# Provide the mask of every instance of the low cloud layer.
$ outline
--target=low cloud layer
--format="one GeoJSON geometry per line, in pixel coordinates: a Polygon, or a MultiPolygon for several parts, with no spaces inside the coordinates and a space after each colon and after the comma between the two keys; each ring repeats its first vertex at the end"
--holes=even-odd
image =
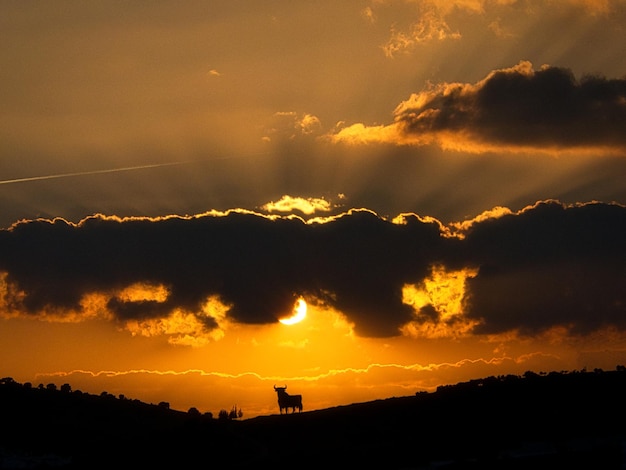
{"type": "Polygon", "coordinates": [[[426,145],[434,143],[446,149],[474,152],[495,151],[531,151],[552,152],[568,150],[622,153],[626,150],[626,79],[610,79],[599,76],[587,76],[577,79],[570,69],[546,66],[535,70],[530,62],[524,61],[513,67],[494,71],[475,84],[461,83],[442,83],[415,94],[397,106],[394,112],[394,122],[388,125],[370,126],[359,123],[343,128],[331,137],[334,141],[353,143],[392,143],[402,145],[426,145]]]}
{"type": "Polygon", "coordinates": [[[403,287],[422,289],[435,268],[443,272],[471,272],[466,281],[461,316],[472,324],[472,333],[501,333],[514,330],[528,335],[562,326],[577,335],[608,327],[626,329],[626,207],[599,203],[571,206],[548,200],[518,212],[494,211],[464,225],[446,227],[435,220],[409,214],[390,222],[365,209],[308,223],[294,216],[263,216],[248,212],[211,213],[193,217],[141,218],[90,217],[75,225],[62,219],[21,222],[0,233],[0,269],[4,274],[3,308],[7,314],[36,316],[49,314],[86,316],[85,298],[96,293],[107,297],[101,308],[121,323],[189,316],[207,332],[213,331],[223,319],[246,324],[270,324],[291,311],[297,296],[338,309],[354,325],[357,335],[385,337],[400,334],[401,327],[411,322],[434,325],[447,322],[452,329],[459,317],[447,317],[430,304],[417,309],[403,301],[403,287]],[[151,286],[159,293],[151,298],[132,298],[131,286],[151,286]],[[206,312],[207,300],[217,298],[230,309],[217,315],[206,312]]]}

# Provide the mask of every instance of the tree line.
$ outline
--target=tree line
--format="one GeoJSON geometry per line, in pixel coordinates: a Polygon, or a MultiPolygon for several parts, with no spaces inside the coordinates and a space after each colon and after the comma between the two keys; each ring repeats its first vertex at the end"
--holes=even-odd
{"type": "MultiPolygon", "coordinates": [[[[58,387],[55,383],[41,384],[35,387],[31,382],[19,383],[11,377],[0,378],[0,398],[12,395],[14,400],[21,393],[24,398],[30,395],[34,397],[36,396],[42,399],[58,397],[74,397],[76,401],[108,403],[115,401],[146,410],[152,409],[161,410],[170,410],[170,403],[166,401],[161,401],[157,404],[147,403],[137,399],[132,399],[123,394],[115,395],[103,390],[99,395],[92,394],[78,390],[73,390],[71,385],[67,382],[58,387]]],[[[230,420],[241,419],[243,416],[243,410],[235,405],[228,411],[222,408],[217,415],[219,420],[230,420]]],[[[201,419],[210,420],[214,418],[213,413],[209,411],[202,413],[195,407],[191,407],[187,410],[187,414],[194,419],[201,419]]]]}

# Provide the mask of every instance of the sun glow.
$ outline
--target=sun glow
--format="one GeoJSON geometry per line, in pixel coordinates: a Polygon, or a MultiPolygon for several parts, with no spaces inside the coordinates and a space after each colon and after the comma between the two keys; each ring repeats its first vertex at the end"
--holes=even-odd
{"type": "Polygon", "coordinates": [[[448,271],[442,266],[433,266],[431,276],[427,278],[419,285],[405,285],[402,290],[403,302],[413,307],[415,311],[415,319],[404,325],[401,330],[404,335],[415,337],[442,338],[451,338],[460,336],[469,332],[477,325],[477,321],[466,318],[464,313],[465,287],[467,278],[474,277],[478,272],[474,269],[466,268],[456,271],[448,271]]]}
{"type": "Polygon", "coordinates": [[[307,306],[306,302],[303,298],[299,298],[294,306],[292,315],[286,318],[278,319],[283,324],[288,325],[292,325],[300,322],[306,318],[307,310],[307,306]]]}

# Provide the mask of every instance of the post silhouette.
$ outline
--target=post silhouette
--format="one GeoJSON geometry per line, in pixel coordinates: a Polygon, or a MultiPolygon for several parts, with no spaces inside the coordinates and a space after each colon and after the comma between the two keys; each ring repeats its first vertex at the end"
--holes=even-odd
{"type": "Polygon", "coordinates": [[[277,393],[278,397],[278,402],[280,413],[282,414],[284,408],[286,414],[288,412],[288,408],[292,408],[292,413],[295,413],[297,407],[300,413],[303,407],[302,404],[302,395],[289,395],[286,391],[287,386],[281,387],[277,387],[274,384],[274,389],[277,393]]]}

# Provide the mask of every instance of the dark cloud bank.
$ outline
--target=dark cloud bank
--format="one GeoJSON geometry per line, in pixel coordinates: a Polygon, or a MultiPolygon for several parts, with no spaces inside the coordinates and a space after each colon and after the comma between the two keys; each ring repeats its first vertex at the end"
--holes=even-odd
{"type": "Polygon", "coordinates": [[[587,75],[577,80],[570,69],[546,66],[534,71],[530,63],[522,62],[513,68],[493,71],[483,80],[474,85],[456,84],[443,85],[436,91],[428,94],[428,98],[404,103],[396,111],[396,121],[401,124],[404,133],[418,135],[444,131],[465,132],[477,140],[501,145],[563,147],[616,147],[623,150],[626,145],[626,78],[610,79],[600,76],[587,75]]]}
{"type": "MultiPolygon", "coordinates": [[[[308,224],[297,218],[271,218],[249,213],[231,212],[224,216],[173,217],[160,219],[125,219],[93,217],[74,225],[63,220],[22,222],[0,232],[0,270],[7,272],[6,282],[26,294],[20,300],[6,296],[13,306],[34,315],[47,308],[78,308],[82,295],[89,292],[111,292],[140,281],[169,286],[171,293],[166,302],[126,302],[113,297],[108,307],[118,319],[162,317],[178,306],[195,312],[208,296],[215,294],[232,306],[229,317],[241,323],[269,324],[290,311],[297,295],[313,296],[343,312],[363,336],[388,336],[398,334],[399,327],[416,316],[411,307],[402,303],[401,287],[407,283],[419,284],[430,272],[432,265],[444,265],[447,269],[474,268],[479,273],[468,281],[466,316],[482,320],[477,333],[496,333],[515,329],[532,334],[560,324],[581,335],[605,326],[626,327],[626,207],[597,203],[567,207],[552,201],[539,203],[518,213],[473,223],[464,232],[464,238],[445,236],[444,226],[409,214],[405,224],[394,224],[368,211],[353,211],[322,224],[308,224]]],[[[423,321],[439,321],[432,308],[424,308],[423,321]]],[[[206,321],[207,330],[215,326],[210,319],[206,321]]]]}

